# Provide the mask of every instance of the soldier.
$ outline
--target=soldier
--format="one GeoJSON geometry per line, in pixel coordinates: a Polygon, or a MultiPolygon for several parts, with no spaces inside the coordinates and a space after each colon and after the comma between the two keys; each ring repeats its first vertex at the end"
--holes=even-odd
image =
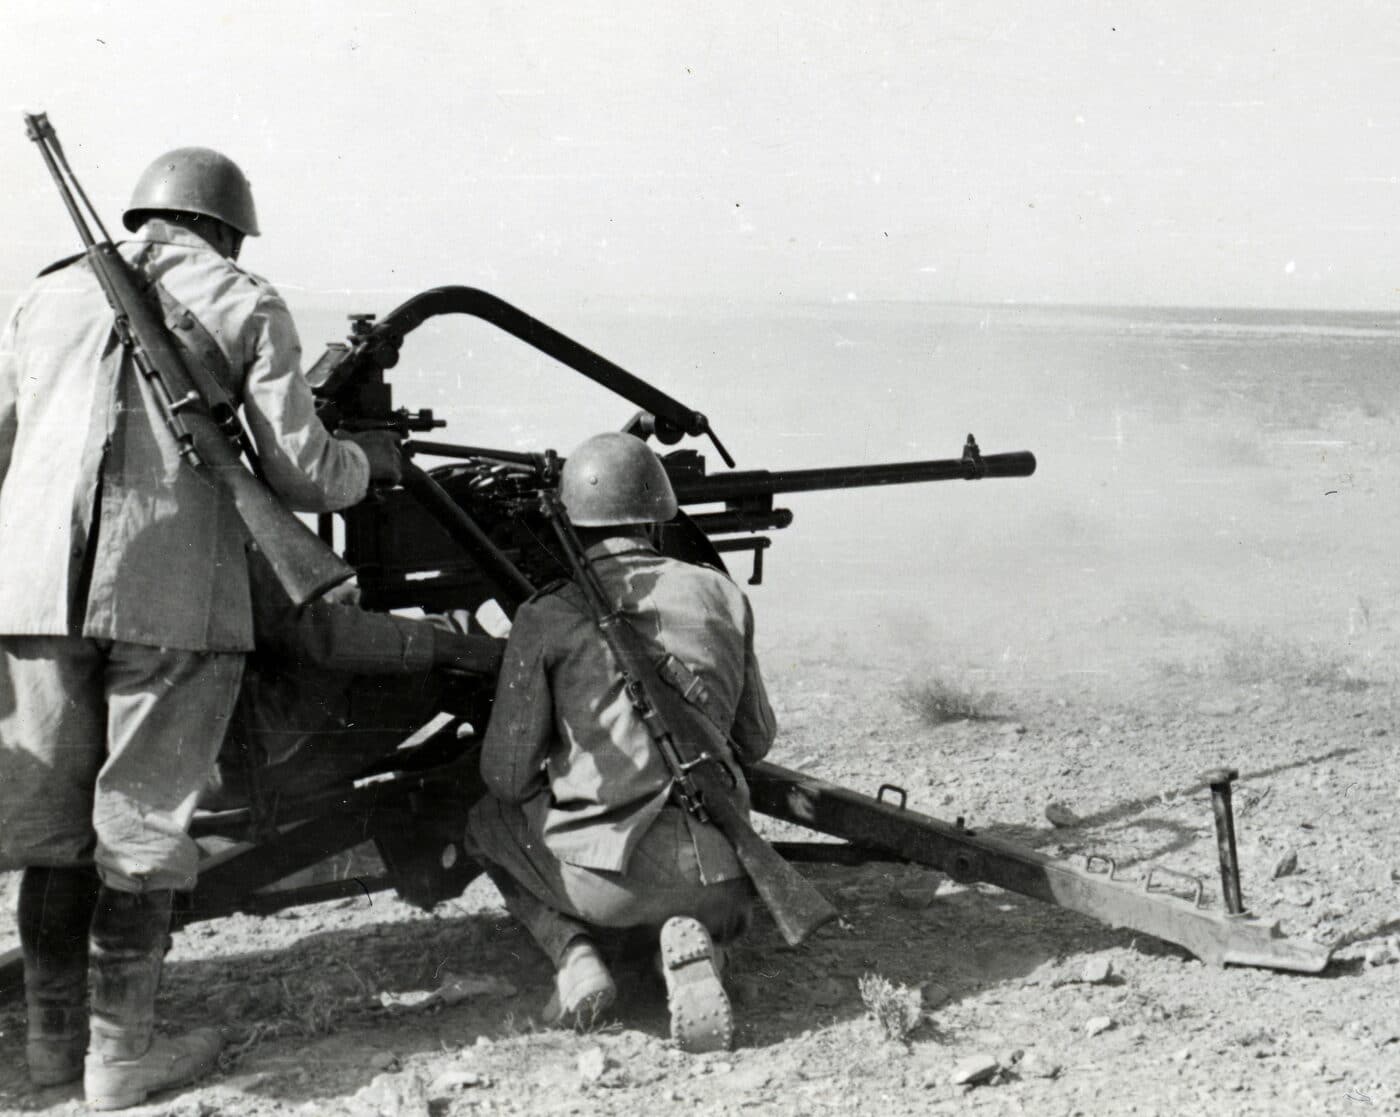
{"type": "MultiPolygon", "coordinates": [[[[726,837],[673,802],[671,774],[634,709],[578,585],[563,581],[539,593],[519,609],[510,635],[482,753],[481,772],[490,792],[470,813],[470,834],[507,906],[557,967],[556,988],[545,1010],[546,1022],[587,1026],[614,1003],[618,991],[598,946],[604,928],[645,931],[649,957],[658,931],[674,1039],[687,1051],[715,1050],[732,1044],[732,1014],[721,980],[721,957],[713,943],[729,943],[748,927],[753,893],[726,837]]],[[[743,593],[721,572],[661,556],[654,545],[655,526],[674,517],[678,505],[662,464],[642,441],[626,434],[603,434],[586,440],[564,463],[559,495],[609,596],[630,624],[691,668],[712,694],[711,713],[728,727],[737,752],[720,758],[734,777],[734,796],[745,809],[749,803],[742,767],[764,757],[777,728],[754,653],[752,611],[743,593]]]]}
{"type": "MultiPolygon", "coordinates": [[[[146,384],[114,337],[113,315],[84,256],[48,268],[22,298],[0,338],[0,756],[0,868],[23,868],[18,917],[25,969],[30,1077],[40,1087],[83,1078],[86,1098],[97,1109],[123,1108],[208,1071],[222,1046],[218,1031],[205,1028],[177,1038],[153,1038],[154,1002],[175,891],[193,886],[198,851],[186,832],[197,796],[210,774],[234,702],[252,629],[244,535],[229,498],[204,475],[183,464],[146,384]]],[[[315,416],[292,318],[276,290],[235,263],[244,237],[258,232],[250,187],[235,163],[206,148],[183,148],[156,159],[139,179],[123,223],[136,235],[118,248],[125,259],[182,305],[180,332],[243,410],[269,483],[295,510],[341,509],[362,499],[372,479],[395,479],[399,465],[392,439],[332,440],[315,416]]]]}

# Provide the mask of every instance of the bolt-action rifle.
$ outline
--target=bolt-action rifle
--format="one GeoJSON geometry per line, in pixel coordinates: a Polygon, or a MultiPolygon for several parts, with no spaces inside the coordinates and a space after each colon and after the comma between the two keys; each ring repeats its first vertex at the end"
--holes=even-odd
{"type": "Polygon", "coordinates": [[[143,284],[117,249],[72,171],[46,114],[24,114],[29,137],[36,143],[81,238],[88,261],[115,315],[114,327],[119,340],[146,383],[184,462],[210,477],[228,493],[237,512],[294,604],[303,605],[355,573],[240,462],[239,452],[248,442],[230,402],[206,398],[195,385],[213,379],[187,350],[176,343],[143,292],[143,284]],[[99,243],[73,196],[76,191],[102,238],[99,243]]]}
{"type": "Polygon", "coordinates": [[[682,807],[701,822],[711,822],[724,834],[786,941],[794,946],[838,914],[823,896],[756,833],[731,794],[731,777],[722,758],[729,732],[662,678],[654,652],[610,600],[579,539],[556,492],[546,491],[541,497],[541,507],[552,528],[597,625],[619,669],[627,695],[671,773],[676,795],[682,807]]]}

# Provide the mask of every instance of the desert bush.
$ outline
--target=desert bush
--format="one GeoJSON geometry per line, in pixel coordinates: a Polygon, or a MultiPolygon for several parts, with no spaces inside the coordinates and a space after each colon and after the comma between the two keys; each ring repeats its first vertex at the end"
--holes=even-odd
{"type": "Polygon", "coordinates": [[[923,1012],[922,995],[920,990],[894,984],[879,974],[867,973],[859,979],[858,986],[863,1003],[875,1020],[886,1039],[902,1043],[906,1042],[921,1021],[923,1012]]]}
{"type": "Polygon", "coordinates": [[[1240,685],[1278,684],[1349,693],[1359,692],[1373,686],[1375,681],[1358,671],[1349,656],[1317,646],[1257,632],[1233,635],[1225,646],[1212,656],[1188,663],[1159,663],[1161,673],[1193,679],[1216,679],[1240,685]]]}
{"type": "Polygon", "coordinates": [[[939,677],[919,682],[907,682],[898,695],[902,705],[926,724],[933,726],[960,720],[987,720],[997,716],[995,709],[999,697],[993,692],[955,683],[939,677]]]}

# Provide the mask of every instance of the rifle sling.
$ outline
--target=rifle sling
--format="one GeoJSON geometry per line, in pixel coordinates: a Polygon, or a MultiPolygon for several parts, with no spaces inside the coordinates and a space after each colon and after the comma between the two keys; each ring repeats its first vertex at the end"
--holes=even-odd
{"type": "Polygon", "coordinates": [[[659,654],[653,661],[657,675],[683,699],[702,714],[715,728],[727,738],[729,734],[715,699],[704,683],[686,664],[639,633],[637,638],[659,654]]]}
{"type": "MultiPolygon", "coordinates": [[[[613,615],[618,623],[624,627],[647,653],[648,662],[658,679],[684,701],[686,707],[706,723],[713,733],[728,743],[737,760],[738,753],[719,707],[706,685],[686,664],[641,632],[614,608],[613,615]]],[[[732,786],[737,786],[737,778],[722,756],[714,756],[732,786]]],[[[699,757],[686,758],[682,760],[693,760],[699,757]]]]}
{"type": "Polygon", "coordinates": [[[194,387],[217,422],[221,414],[236,414],[237,402],[226,386],[238,383],[232,368],[217,342],[194,313],[170,293],[166,287],[150,275],[146,268],[147,250],[135,260],[135,267],[158,302],[165,327],[185,357],[184,364],[194,387]]]}

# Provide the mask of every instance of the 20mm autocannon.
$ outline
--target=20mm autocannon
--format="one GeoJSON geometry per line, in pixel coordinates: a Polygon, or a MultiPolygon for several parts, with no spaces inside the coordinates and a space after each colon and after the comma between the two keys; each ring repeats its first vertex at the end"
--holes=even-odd
{"type": "MultiPolygon", "coordinates": [[[[485,791],[475,766],[480,737],[489,720],[493,680],[458,676],[406,694],[377,727],[386,745],[381,755],[318,786],[254,796],[245,804],[197,815],[193,831],[210,845],[197,887],[177,912],[176,925],[242,911],[264,911],[387,887],[424,908],[459,894],[479,872],[462,843],[467,809],[485,791]],[[383,872],[287,887],[288,879],[367,841],[376,846],[383,872]]],[[[1160,887],[1169,870],[1154,869],[1141,881],[1124,880],[1106,857],[1075,864],[908,809],[903,792],[888,783],[873,797],[764,762],[751,773],[754,810],[836,840],[780,844],[790,859],[833,861],[895,860],[931,866],[965,882],[984,881],[1179,944],[1207,961],[1319,973],[1330,960],[1327,948],[1291,939],[1242,911],[1207,909],[1200,881],[1188,900],[1160,887]]],[[[343,556],[357,570],[365,607],[476,615],[492,601],[508,618],[533,589],[568,573],[539,516],[539,492],[555,483],[561,459],[553,453],[490,448],[408,437],[405,483],[344,514],[343,556]],[[440,462],[426,471],[415,463],[424,458],[440,462]]],[[[638,408],[623,428],[668,447],[687,437],[706,437],[728,466],[734,463],[705,416],[492,294],[451,286],[416,296],[378,322],[358,315],[349,342],[331,347],[310,373],[327,426],[358,430],[379,427],[418,437],[444,425],[430,411],[396,408],[384,372],[395,365],[407,334],[431,316],[459,312],[487,321],[616,393],[638,408]]],[[[774,504],[776,496],[831,489],[938,481],[1028,477],[1037,465],[1030,452],[984,454],[970,435],[959,456],[935,460],[782,471],[709,472],[700,451],[685,447],[662,456],[684,510],[663,530],[662,549],[675,557],[723,566],[723,554],[750,552],[753,583],[761,580],[769,532],[789,528],[793,513],[774,504]]],[[[337,536],[328,517],[321,524],[323,539],[337,536]]]]}

